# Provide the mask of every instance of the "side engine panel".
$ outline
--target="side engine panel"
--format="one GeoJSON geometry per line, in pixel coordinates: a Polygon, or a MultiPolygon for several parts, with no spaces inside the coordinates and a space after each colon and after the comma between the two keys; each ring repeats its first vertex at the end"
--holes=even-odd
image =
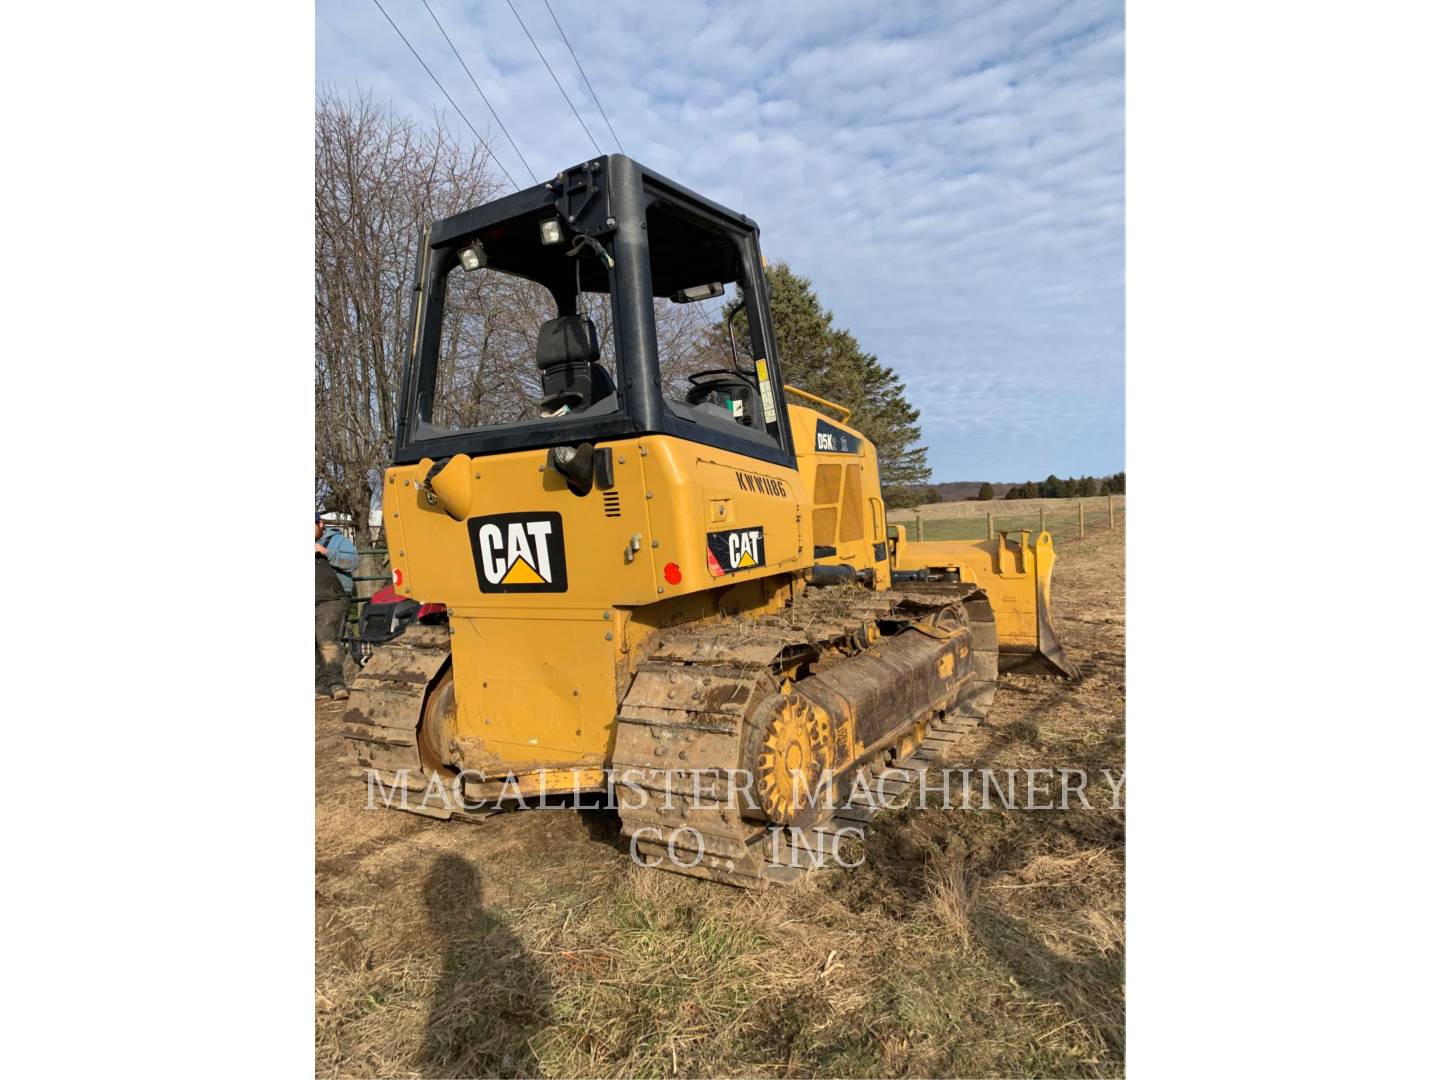
{"type": "Polygon", "coordinates": [[[885,511],[880,490],[878,460],[874,445],[854,430],[806,407],[790,405],[790,420],[797,447],[797,464],[809,490],[811,504],[808,508],[813,537],[813,561],[820,564],[850,566],[858,574],[873,573],[876,588],[884,589],[890,586],[890,563],[886,537],[885,511]]]}

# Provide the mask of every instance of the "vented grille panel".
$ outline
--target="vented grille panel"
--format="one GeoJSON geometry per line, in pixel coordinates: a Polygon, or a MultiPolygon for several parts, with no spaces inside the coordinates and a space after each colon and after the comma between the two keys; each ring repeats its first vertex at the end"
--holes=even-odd
{"type": "Polygon", "coordinates": [[[833,504],[839,502],[841,483],[841,466],[837,464],[821,464],[816,467],[814,499],[817,505],[833,504]]]}
{"type": "Polygon", "coordinates": [[[863,502],[861,470],[857,464],[846,465],[843,501],[839,530],[839,541],[845,542],[861,539],[863,532],[863,502]]]}
{"type": "Polygon", "coordinates": [[[619,491],[604,491],[602,494],[605,516],[610,517],[621,517],[620,498],[619,491]]]}
{"type": "Polygon", "coordinates": [[[814,542],[817,546],[829,546],[835,543],[837,511],[834,506],[828,507],[817,507],[813,512],[813,520],[814,542]]]}

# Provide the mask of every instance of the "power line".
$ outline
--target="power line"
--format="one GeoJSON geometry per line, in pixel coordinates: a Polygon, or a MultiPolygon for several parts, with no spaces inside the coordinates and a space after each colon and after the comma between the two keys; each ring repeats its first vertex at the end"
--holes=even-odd
{"type": "Polygon", "coordinates": [[[450,103],[481,144],[514,187],[519,190],[519,186],[489,148],[486,141],[473,126],[463,112],[450,96],[446,90],[390,17],[378,0],[373,0],[376,6],[427,73],[440,91],[450,103]]]}
{"type": "Polygon", "coordinates": [[[538,184],[538,180],[499,117],[497,112],[491,104],[441,24],[427,0],[421,0],[424,5],[472,83],[494,118],[534,182],[538,184]]]}
{"type": "Polygon", "coordinates": [[[506,0],[507,4],[535,49],[546,69],[551,75],[552,79],[570,107],[572,112],[599,154],[603,152],[586,125],[565,91],[562,85],[546,60],[538,44],[527,28],[511,0],[506,0]]]}
{"type": "Polygon", "coordinates": [[[619,149],[624,153],[624,149],[600,102],[596,93],[581,65],[548,0],[544,0],[545,6],[550,13],[560,35],[571,55],[607,126],[619,149]]]}

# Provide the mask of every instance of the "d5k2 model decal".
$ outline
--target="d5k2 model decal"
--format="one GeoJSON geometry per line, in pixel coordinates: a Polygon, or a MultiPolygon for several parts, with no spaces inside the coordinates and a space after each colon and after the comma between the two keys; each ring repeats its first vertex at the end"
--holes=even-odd
{"type": "Polygon", "coordinates": [[[467,521],[480,591],[486,593],[564,592],[568,589],[562,519],[559,512],[538,512],[499,514],[472,518],[467,521]]]}
{"type": "Polygon", "coordinates": [[[862,452],[862,441],[857,437],[821,419],[817,419],[815,448],[817,452],[842,453],[858,454],[862,452]]]}
{"type": "Polygon", "coordinates": [[[765,555],[763,526],[742,529],[726,530],[707,533],[707,563],[712,576],[717,577],[765,564],[765,555]]]}

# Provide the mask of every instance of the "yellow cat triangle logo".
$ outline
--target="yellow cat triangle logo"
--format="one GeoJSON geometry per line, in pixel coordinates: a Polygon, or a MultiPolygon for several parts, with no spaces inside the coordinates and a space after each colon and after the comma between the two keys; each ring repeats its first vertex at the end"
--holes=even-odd
{"type": "Polygon", "coordinates": [[[526,584],[543,584],[544,580],[532,566],[522,557],[517,556],[501,581],[501,585],[526,584]]]}
{"type": "Polygon", "coordinates": [[[741,556],[737,564],[737,568],[753,567],[757,565],[754,559],[747,550],[741,556]]]}

